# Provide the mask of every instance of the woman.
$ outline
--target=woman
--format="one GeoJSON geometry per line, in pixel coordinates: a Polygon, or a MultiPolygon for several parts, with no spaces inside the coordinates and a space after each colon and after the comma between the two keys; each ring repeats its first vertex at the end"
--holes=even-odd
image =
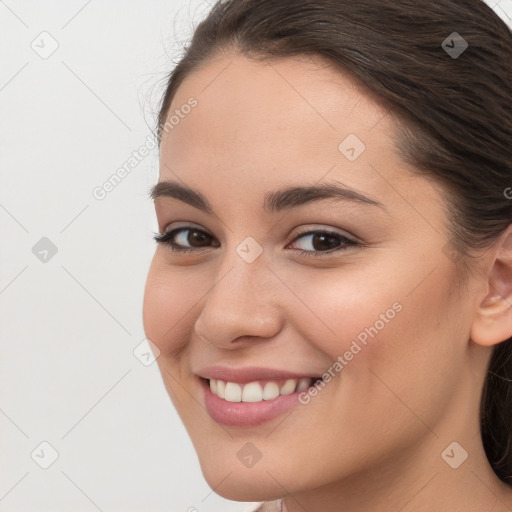
{"type": "Polygon", "coordinates": [[[482,0],[421,2],[414,0],[322,0],[314,1],[230,0],[217,3],[195,31],[192,43],[170,75],[159,114],[160,178],[152,191],[160,232],[145,291],[144,324],[147,335],[159,350],[158,364],[167,390],[195,446],[205,478],[217,494],[236,501],[261,501],[260,511],[504,511],[512,509],[512,101],[512,32],[482,0]]]}

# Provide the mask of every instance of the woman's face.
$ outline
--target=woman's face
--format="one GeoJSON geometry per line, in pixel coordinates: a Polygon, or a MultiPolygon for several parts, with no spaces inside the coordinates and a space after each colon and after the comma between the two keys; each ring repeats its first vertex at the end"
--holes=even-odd
{"type": "Polygon", "coordinates": [[[157,361],[168,392],[196,448],[205,478],[218,494],[238,501],[258,501],[339,482],[376,467],[402,468],[420,458],[426,463],[410,471],[453,471],[439,455],[452,441],[470,439],[477,431],[476,410],[468,410],[482,381],[469,386],[471,372],[481,372],[480,357],[471,364],[472,346],[469,341],[474,304],[455,284],[456,266],[447,245],[446,218],[440,189],[410,171],[397,155],[391,138],[395,124],[390,114],[350,78],[317,59],[300,58],[258,62],[236,55],[217,57],[187,77],[180,86],[170,108],[168,130],[162,139],[159,184],[155,191],[155,205],[160,233],[182,228],[166,240],[190,251],[174,253],[164,241],[157,246],[147,281],[144,304],[145,333],[160,351],[157,361]],[[324,381],[295,392],[293,376],[317,378],[324,375],[324,381]],[[209,390],[206,378],[231,382],[215,386],[224,399],[209,390]],[[318,193],[301,187],[325,187],[318,193]],[[200,194],[211,210],[196,197],[200,194]]]}

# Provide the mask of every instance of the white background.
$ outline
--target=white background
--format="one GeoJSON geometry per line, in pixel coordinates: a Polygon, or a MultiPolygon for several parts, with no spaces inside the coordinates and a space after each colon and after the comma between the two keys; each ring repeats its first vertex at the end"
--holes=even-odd
{"type": "MultiPolygon", "coordinates": [[[[94,199],[91,191],[102,184],[148,140],[166,74],[210,4],[191,0],[129,1],[69,0],[65,2],[0,0],[0,225],[2,234],[0,248],[0,511],[165,511],[242,511],[254,509],[254,504],[229,502],[214,494],[203,479],[194,449],[166,393],[156,364],[145,366],[132,353],[144,338],[141,312],[145,279],[154,248],[152,234],[157,228],[147,190],[157,181],[158,153],[154,150],[103,200],[94,199]],[[45,236],[58,248],[56,254],[43,263],[31,250],[45,236]],[[52,449],[41,442],[48,442],[59,456],[47,470],[39,466],[51,461],[52,449]],[[51,56],[36,53],[50,50],[52,44],[59,46],[51,56]]],[[[489,1],[501,17],[510,23],[512,0],[489,1]]]]}

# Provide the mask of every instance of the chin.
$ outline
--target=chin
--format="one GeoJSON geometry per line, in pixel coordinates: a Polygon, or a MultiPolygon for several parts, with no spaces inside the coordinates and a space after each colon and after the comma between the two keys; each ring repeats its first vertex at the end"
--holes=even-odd
{"type": "Polygon", "coordinates": [[[275,500],[284,497],[283,488],[263,469],[256,470],[255,468],[241,470],[232,467],[228,468],[220,467],[215,464],[201,465],[202,473],[208,484],[217,495],[229,500],[243,502],[254,502],[275,500]]]}

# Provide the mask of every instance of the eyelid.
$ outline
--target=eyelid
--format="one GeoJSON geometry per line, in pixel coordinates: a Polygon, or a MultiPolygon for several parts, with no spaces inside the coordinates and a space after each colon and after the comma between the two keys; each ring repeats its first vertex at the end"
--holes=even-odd
{"type": "Polygon", "coordinates": [[[160,233],[162,235],[166,235],[169,231],[173,231],[177,229],[184,228],[196,229],[202,231],[203,231],[214,238],[217,238],[211,232],[199,224],[192,222],[186,221],[176,221],[166,225],[160,233]],[[183,226],[178,223],[183,222],[183,226]],[[173,225],[177,222],[178,225],[173,225]],[[172,230],[170,227],[172,224],[172,230]]]}
{"type": "Polygon", "coordinates": [[[336,228],[331,227],[327,227],[324,225],[314,225],[314,227],[309,227],[305,228],[297,233],[292,240],[293,243],[296,239],[304,235],[309,234],[320,232],[326,232],[330,234],[334,234],[347,239],[355,243],[362,243],[359,239],[346,231],[340,230],[336,228]]]}
{"type": "MultiPolygon", "coordinates": [[[[328,227],[322,224],[313,224],[300,230],[299,232],[295,234],[290,243],[295,242],[302,235],[314,233],[320,231],[324,231],[329,233],[333,233],[350,240],[355,243],[364,243],[350,233],[339,229],[339,228],[328,227]]],[[[174,222],[166,225],[160,234],[163,235],[167,234],[169,231],[173,231],[182,228],[199,229],[197,230],[203,231],[210,236],[216,239],[217,237],[208,230],[199,224],[187,221],[177,221],[178,223],[182,222],[185,224],[173,226],[174,222]],[[168,228],[173,225],[172,229],[168,228]]]]}
{"type": "MultiPolygon", "coordinates": [[[[339,237],[339,241],[342,245],[336,248],[324,251],[295,249],[291,252],[297,252],[301,257],[312,258],[327,258],[334,255],[340,254],[340,255],[352,250],[367,247],[366,243],[358,241],[357,238],[350,234],[347,236],[338,232],[334,227],[327,228],[321,224],[314,227],[310,226],[299,231],[291,241],[287,244],[286,249],[302,237],[314,235],[320,233],[326,234],[332,236],[339,237]]],[[[153,237],[156,242],[168,245],[171,250],[177,254],[194,254],[198,255],[209,249],[209,247],[201,247],[197,248],[182,246],[171,241],[177,232],[184,231],[200,231],[220,244],[216,237],[201,227],[197,227],[189,223],[183,225],[174,227],[169,229],[170,223],[165,229],[163,233],[157,234],[153,237]]]]}

